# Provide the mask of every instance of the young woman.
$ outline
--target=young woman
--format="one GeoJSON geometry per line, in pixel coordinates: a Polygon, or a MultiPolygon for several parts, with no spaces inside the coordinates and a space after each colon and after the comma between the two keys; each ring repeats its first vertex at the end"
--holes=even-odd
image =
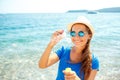
{"type": "Polygon", "coordinates": [[[76,21],[69,24],[68,27],[68,31],[70,32],[72,43],[73,41],[74,46],[65,48],[63,45],[62,48],[56,51],[54,54],[50,55],[51,52],[53,47],[62,39],[62,35],[64,31],[62,30],[55,31],[52,36],[51,40],[42,55],[39,62],[39,67],[42,68],[46,68],[52,65],[60,60],[59,64],[57,77],[56,80],[94,80],[98,70],[99,70],[99,63],[98,59],[95,55],[91,53],[90,48],[90,42],[94,33],[93,27],[92,26],[88,20],[84,17],[79,17],[76,21]],[[64,70],[68,67],[72,69],[72,71],[68,71],[64,70]]]}

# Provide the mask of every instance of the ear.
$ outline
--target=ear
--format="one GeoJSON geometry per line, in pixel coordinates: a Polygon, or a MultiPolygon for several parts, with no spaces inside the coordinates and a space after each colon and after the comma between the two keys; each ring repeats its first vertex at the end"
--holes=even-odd
{"type": "Polygon", "coordinates": [[[88,37],[88,39],[91,39],[92,38],[92,34],[89,34],[88,37]]]}

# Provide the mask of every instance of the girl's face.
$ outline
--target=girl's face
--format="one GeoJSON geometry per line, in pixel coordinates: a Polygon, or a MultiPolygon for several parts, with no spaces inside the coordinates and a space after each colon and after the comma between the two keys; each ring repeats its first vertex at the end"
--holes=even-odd
{"type": "Polygon", "coordinates": [[[87,27],[83,24],[74,24],[71,31],[72,37],[71,35],[71,39],[73,43],[76,47],[82,47],[86,45],[88,41],[91,37],[91,34],[88,33],[88,31],[87,27]],[[73,32],[74,33],[72,33],[72,32],[73,32]]]}

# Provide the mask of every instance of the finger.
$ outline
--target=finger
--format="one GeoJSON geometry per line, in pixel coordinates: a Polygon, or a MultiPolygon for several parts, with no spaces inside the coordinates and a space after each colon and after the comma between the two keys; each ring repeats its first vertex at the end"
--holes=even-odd
{"type": "Polygon", "coordinates": [[[55,36],[59,35],[59,34],[57,31],[52,34],[55,36]]]}
{"type": "Polygon", "coordinates": [[[58,35],[63,34],[64,30],[58,30],[54,33],[58,35]]]}
{"type": "Polygon", "coordinates": [[[52,39],[52,41],[58,42],[63,38],[62,33],[65,31],[63,30],[58,30],[54,32],[51,39],[52,39]]]}
{"type": "Polygon", "coordinates": [[[72,74],[70,72],[66,72],[65,70],[63,71],[64,75],[68,75],[68,76],[72,74]]]}
{"type": "Polygon", "coordinates": [[[61,34],[65,31],[63,30],[57,30],[58,33],[61,34]]]}
{"type": "Polygon", "coordinates": [[[52,36],[52,38],[55,38],[60,35],[59,34],[58,32],[54,32],[52,36]]]}
{"type": "Polygon", "coordinates": [[[65,70],[63,71],[65,79],[75,79],[76,77],[76,73],[73,71],[67,71],[65,70]]]}
{"type": "Polygon", "coordinates": [[[75,80],[76,76],[74,75],[68,75],[70,76],[66,75],[64,76],[65,80],[75,80]]]}
{"type": "Polygon", "coordinates": [[[63,70],[63,73],[66,75],[72,75],[76,73],[73,71],[69,71],[63,70]]]}

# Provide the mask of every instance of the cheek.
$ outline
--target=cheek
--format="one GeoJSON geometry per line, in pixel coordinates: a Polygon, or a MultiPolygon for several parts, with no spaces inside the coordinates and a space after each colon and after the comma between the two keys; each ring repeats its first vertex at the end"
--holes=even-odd
{"type": "Polygon", "coordinates": [[[84,44],[87,44],[88,40],[89,39],[84,39],[84,44]]]}
{"type": "Polygon", "coordinates": [[[83,38],[85,44],[86,43],[87,43],[89,39],[89,36],[83,38]]]}
{"type": "Polygon", "coordinates": [[[74,41],[74,38],[71,38],[71,41],[74,41]]]}

